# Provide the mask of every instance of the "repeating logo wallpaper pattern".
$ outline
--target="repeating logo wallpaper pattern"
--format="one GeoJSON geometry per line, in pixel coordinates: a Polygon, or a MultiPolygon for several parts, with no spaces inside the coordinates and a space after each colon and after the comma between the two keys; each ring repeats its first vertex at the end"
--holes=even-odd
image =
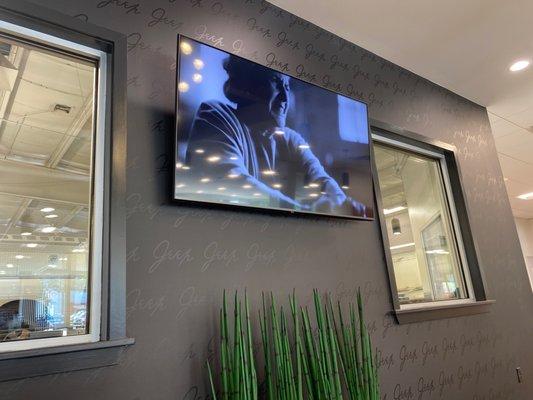
{"type": "Polygon", "coordinates": [[[205,361],[216,353],[218,309],[223,289],[248,291],[256,303],[262,290],[272,291],[280,297],[295,290],[306,303],[314,287],[330,292],[340,300],[352,300],[357,286],[361,287],[367,307],[368,323],[377,349],[383,400],[439,399],[498,400],[526,400],[533,391],[533,301],[485,109],[277,7],[261,0],[155,0],[151,1],[99,0],[50,0],[37,2],[79,19],[126,34],[128,47],[127,293],[127,331],[137,344],[124,352],[119,366],[0,383],[0,399],[29,399],[208,400],[205,361]],[[458,148],[468,204],[490,298],[497,299],[489,314],[398,326],[390,314],[391,304],[378,222],[357,221],[178,206],[169,203],[169,176],[172,172],[172,145],[175,97],[176,35],[180,33],[322,86],[367,102],[371,118],[453,144],[458,148]],[[517,384],[515,368],[519,366],[524,372],[523,384],[517,384]]]}

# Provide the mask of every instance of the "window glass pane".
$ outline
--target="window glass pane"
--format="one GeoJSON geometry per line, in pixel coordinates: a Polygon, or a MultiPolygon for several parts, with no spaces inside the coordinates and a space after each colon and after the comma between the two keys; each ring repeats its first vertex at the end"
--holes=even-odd
{"type": "Polygon", "coordinates": [[[89,268],[89,246],[92,170],[93,116],[96,66],[89,62],[0,37],[0,342],[27,339],[88,334],[89,268]]]}
{"type": "Polygon", "coordinates": [[[463,299],[468,297],[448,208],[439,161],[419,154],[379,143],[374,143],[375,157],[383,207],[400,304],[463,299]]]}

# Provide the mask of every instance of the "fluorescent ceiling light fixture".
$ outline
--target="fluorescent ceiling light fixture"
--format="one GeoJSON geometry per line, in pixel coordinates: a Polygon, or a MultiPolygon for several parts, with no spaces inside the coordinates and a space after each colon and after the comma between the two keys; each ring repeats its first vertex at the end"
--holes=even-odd
{"type": "Polygon", "coordinates": [[[394,250],[409,247],[414,246],[415,244],[413,241],[412,243],[408,243],[400,245],[391,246],[390,249],[390,250],[394,250]]]}
{"type": "Polygon", "coordinates": [[[7,266],[5,267],[9,268],[13,268],[15,266],[13,264],[9,263],[5,265],[7,266]]]}
{"type": "Polygon", "coordinates": [[[516,197],[523,200],[529,200],[533,199],[533,192],[528,192],[530,193],[526,193],[518,196],[516,197]]]}
{"type": "Polygon", "coordinates": [[[56,214],[49,214],[44,217],[46,218],[50,218],[48,219],[56,218],[59,216],[56,214]]]}
{"type": "Polygon", "coordinates": [[[383,211],[384,215],[388,215],[393,213],[405,210],[407,208],[404,206],[398,206],[389,209],[385,208],[383,211]]]}
{"type": "Polygon", "coordinates": [[[22,255],[16,255],[15,258],[18,259],[22,259],[25,257],[22,255]]]}
{"type": "Polygon", "coordinates": [[[23,232],[19,235],[24,236],[29,236],[33,234],[30,232],[23,232]]]}
{"type": "Polygon", "coordinates": [[[51,207],[46,207],[39,210],[42,212],[43,212],[47,213],[55,211],[55,209],[51,207]]]}
{"type": "Polygon", "coordinates": [[[521,60],[514,62],[509,68],[509,70],[512,72],[517,72],[523,70],[529,66],[530,65],[530,61],[528,60],[521,60]]]}
{"type": "Polygon", "coordinates": [[[45,227],[44,229],[43,227],[41,231],[44,233],[50,233],[55,231],[56,229],[56,227],[45,227]]]}
{"type": "Polygon", "coordinates": [[[445,255],[450,253],[449,252],[443,249],[436,249],[434,250],[430,250],[426,251],[426,254],[441,254],[445,255]]]}
{"type": "Polygon", "coordinates": [[[36,243],[29,243],[25,245],[27,246],[25,247],[31,248],[35,248],[39,245],[36,243]]]}

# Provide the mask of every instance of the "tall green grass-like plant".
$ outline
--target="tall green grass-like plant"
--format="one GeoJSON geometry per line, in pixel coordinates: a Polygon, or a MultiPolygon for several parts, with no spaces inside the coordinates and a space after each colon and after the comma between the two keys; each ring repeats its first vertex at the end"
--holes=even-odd
{"type": "MultiPolygon", "coordinates": [[[[246,292],[244,298],[244,313],[241,302],[236,292],[234,298],[233,341],[230,336],[226,294],[224,291],[223,298],[223,303],[220,313],[220,370],[221,400],[258,400],[258,388],[256,371],[255,367],[256,363],[253,350],[252,333],[249,309],[249,304],[246,292]]],[[[217,396],[210,364],[207,364],[212,395],[213,399],[217,400],[217,396]]]]}
{"type": "MultiPolygon", "coordinates": [[[[377,369],[368,332],[364,322],[362,297],[358,291],[356,304],[349,304],[349,318],[345,320],[340,302],[337,303],[336,312],[329,294],[323,299],[317,290],[313,291],[314,314],[314,325],[307,307],[299,307],[294,292],[289,298],[292,333],[283,307],[278,308],[273,295],[269,295],[269,303],[263,294],[262,309],[259,314],[262,345],[264,356],[264,384],[267,400],[376,400],[380,399],[377,369]]],[[[226,298],[224,294],[221,316],[221,340],[220,347],[222,400],[258,399],[258,385],[252,343],[252,334],[247,297],[245,293],[244,329],[240,300],[235,295],[233,345],[229,341],[226,298]]],[[[211,370],[208,366],[212,395],[216,399],[215,387],[211,370]]]]}

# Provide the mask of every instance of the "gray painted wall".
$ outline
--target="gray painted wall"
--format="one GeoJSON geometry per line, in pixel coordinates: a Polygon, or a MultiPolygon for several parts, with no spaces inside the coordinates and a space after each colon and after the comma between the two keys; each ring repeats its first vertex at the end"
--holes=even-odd
{"type": "Polygon", "coordinates": [[[0,384],[0,399],[165,399],[206,400],[204,360],[214,348],[217,315],[223,289],[247,289],[257,301],[261,290],[271,290],[282,297],[294,288],[306,300],[314,287],[330,291],[342,299],[351,298],[356,287],[361,285],[366,302],[369,324],[382,364],[380,370],[384,400],[435,399],[530,399],[533,392],[533,300],[485,109],[294,16],[259,0],[186,0],[122,1],[49,0],[38,2],[62,12],[129,35],[128,71],[129,85],[127,265],[128,312],[127,331],[138,343],[125,353],[120,366],[28,379],[0,384]],[[388,313],[391,307],[378,223],[193,208],[168,204],[168,180],[174,107],[176,33],[180,32],[207,41],[214,40],[222,47],[262,63],[285,67],[292,73],[368,102],[371,117],[457,146],[473,220],[473,229],[479,248],[490,297],[498,301],[488,314],[397,327],[388,313]],[[523,368],[525,382],[518,385],[515,372],[517,365],[523,368]]]}

